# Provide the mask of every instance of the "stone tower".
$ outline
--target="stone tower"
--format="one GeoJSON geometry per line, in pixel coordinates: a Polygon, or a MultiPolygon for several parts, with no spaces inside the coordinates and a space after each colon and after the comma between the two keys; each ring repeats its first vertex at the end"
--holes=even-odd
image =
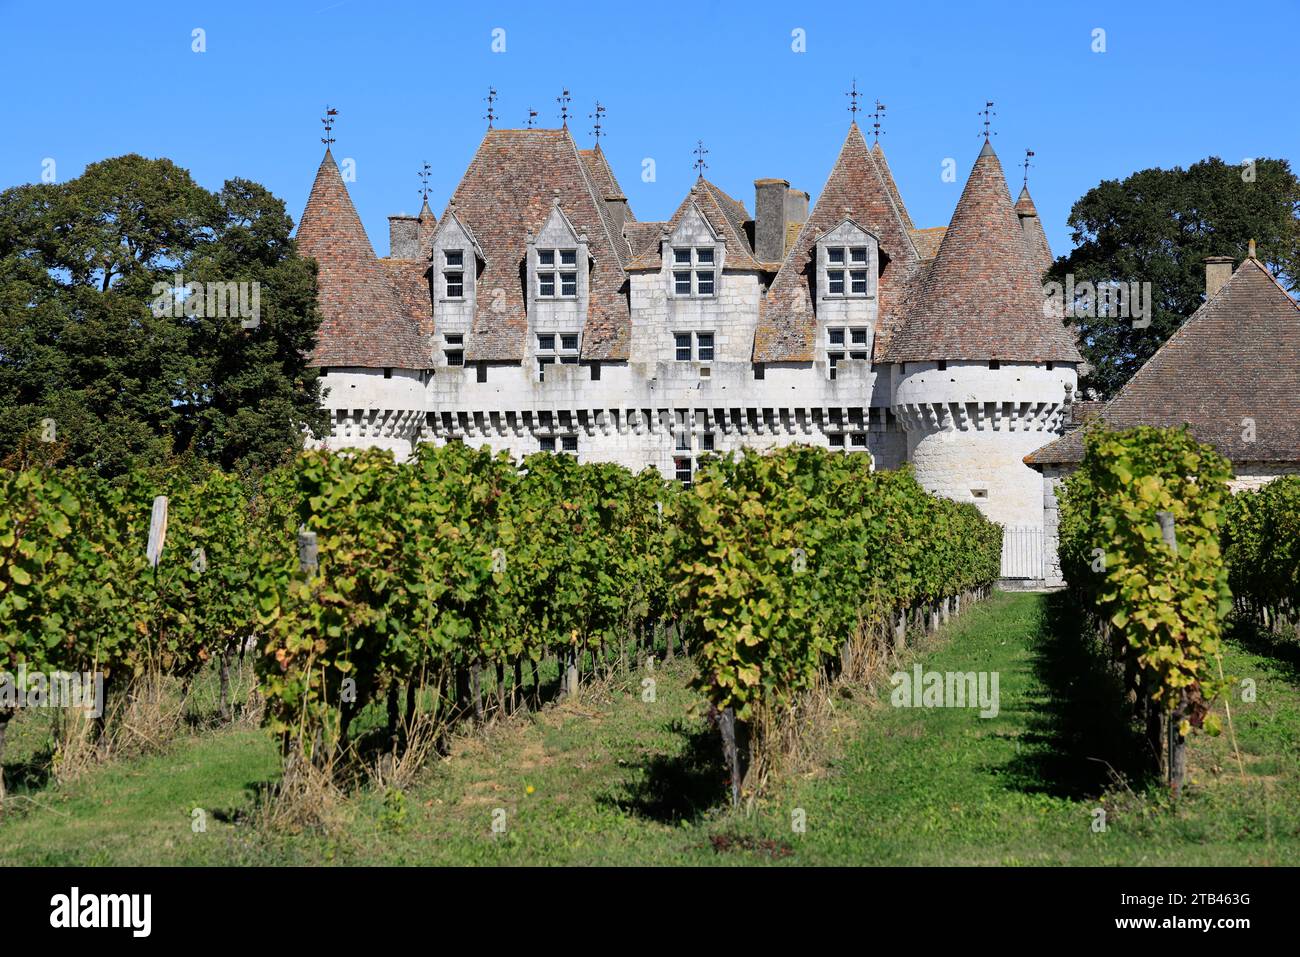
{"type": "MultiPolygon", "coordinates": [[[[389,447],[399,459],[406,457],[418,439],[424,418],[426,371],[430,366],[429,351],[422,341],[416,303],[406,301],[395,285],[396,272],[413,264],[377,259],[330,151],[326,149],[298,227],[297,240],[300,252],[318,261],[318,304],[323,316],[311,364],[322,369],[324,402],[331,415],[330,447],[389,447]]],[[[423,264],[417,261],[413,267],[421,273],[427,269],[427,252],[423,264]]]]}
{"type": "Polygon", "coordinates": [[[1041,257],[1031,255],[1002,168],[990,143],[986,139],[937,253],[920,283],[908,321],[891,342],[886,360],[893,364],[893,409],[907,436],[908,456],[923,487],[953,499],[975,502],[988,517],[1007,526],[1042,528],[1042,479],[1021,460],[1061,430],[1063,412],[1077,383],[1076,366],[1082,359],[1060,319],[1044,310],[1041,257]]]}

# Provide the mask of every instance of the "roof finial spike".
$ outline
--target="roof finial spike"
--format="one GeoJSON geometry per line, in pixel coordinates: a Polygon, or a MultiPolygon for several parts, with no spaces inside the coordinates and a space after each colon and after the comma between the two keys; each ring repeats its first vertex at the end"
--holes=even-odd
{"type": "Polygon", "coordinates": [[[568,105],[571,100],[570,92],[568,88],[563,88],[561,96],[556,98],[557,103],[559,103],[561,107],[560,117],[562,121],[562,127],[567,129],[567,119],[569,118],[568,105]]]}
{"type": "Polygon", "coordinates": [[[594,124],[592,132],[595,138],[597,148],[599,148],[599,141],[602,134],[602,118],[606,111],[606,107],[597,100],[595,102],[595,112],[588,117],[594,120],[594,124]]]}
{"type": "Polygon", "coordinates": [[[983,124],[984,128],[982,133],[987,143],[992,135],[998,135],[990,130],[991,118],[997,115],[991,108],[995,105],[993,101],[986,101],[985,108],[977,114],[984,117],[983,124]]]}
{"type": "Polygon", "coordinates": [[[873,119],[873,130],[876,144],[878,143],[879,137],[882,133],[882,122],[887,107],[877,99],[875,101],[875,111],[870,115],[873,119]]]}
{"type": "Polygon", "coordinates": [[[528,111],[528,117],[526,123],[528,129],[533,129],[535,125],[535,122],[538,112],[530,107],[528,111]]]}
{"type": "Polygon", "coordinates": [[[429,192],[429,187],[428,183],[431,169],[431,165],[426,161],[424,161],[421,169],[418,174],[422,184],[420,191],[425,204],[427,204],[429,192]]]}
{"type": "Polygon", "coordinates": [[[1256,242],[1253,238],[1248,241],[1248,247],[1247,258],[1250,260],[1256,260],[1257,256],[1256,246],[1256,242]]]}
{"type": "Polygon", "coordinates": [[[325,144],[328,152],[335,139],[332,135],[332,131],[335,120],[334,118],[338,115],[338,109],[329,107],[327,103],[325,114],[321,121],[324,127],[324,136],[320,141],[325,144]]]}
{"type": "Polygon", "coordinates": [[[1027,183],[1028,171],[1031,166],[1030,159],[1036,155],[1034,151],[1027,148],[1025,151],[1025,158],[1023,162],[1024,170],[1024,175],[1023,188],[1027,190],[1027,183]]]}
{"type": "Polygon", "coordinates": [[[697,171],[699,178],[703,179],[703,171],[708,168],[708,164],[704,161],[704,156],[710,152],[703,147],[702,140],[698,140],[696,149],[693,152],[696,158],[693,164],[697,171]]]}
{"type": "Polygon", "coordinates": [[[494,110],[494,105],[497,99],[497,92],[494,87],[490,86],[488,95],[485,99],[488,104],[488,108],[487,112],[483,118],[488,121],[488,129],[492,131],[494,122],[497,117],[494,110]]]}
{"type": "Polygon", "coordinates": [[[850,90],[845,95],[849,97],[851,102],[849,108],[852,118],[852,123],[856,125],[856,114],[860,109],[857,104],[858,97],[862,95],[856,90],[856,78],[854,77],[850,90]]]}

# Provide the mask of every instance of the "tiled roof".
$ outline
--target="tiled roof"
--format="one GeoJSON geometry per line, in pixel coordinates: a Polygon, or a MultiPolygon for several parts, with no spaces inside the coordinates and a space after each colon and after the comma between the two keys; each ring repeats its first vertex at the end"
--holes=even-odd
{"type": "Polygon", "coordinates": [[[949,359],[1082,362],[1071,335],[1059,318],[1045,314],[1041,270],[1030,261],[1019,220],[1013,210],[1002,167],[987,140],[977,159],[908,321],[892,340],[885,358],[894,362],[949,359]]]}
{"type": "Polygon", "coordinates": [[[882,148],[877,140],[871,150],[872,157],[880,171],[882,177],[893,201],[906,228],[910,230],[914,229],[914,225],[906,209],[882,148]]]}
{"type": "MultiPolygon", "coordinates": [[[[619,229],[606,200],[622,199],[626,205],[626,197],[616,179],[604,153],[598,146],[592,150],[579,150],[579,155],[583,162],[587,177],[597,200],[602,219],[614,243],[621,265],[625,267],[634,255],[630,244],[626,238],[626,228],[619,229]]],[[[627,204],[626,221],[636,220],[631,209],[627,204]]]]}
{"type": "Polygon", "coordinates": [[[1015,210],[1022,224],[1022,231],[1028,248],[1031,261],[1039,263],[1044,271],[1051,267],[1053,259],[1044,229],[1026,185],[1023,187],[1015,206],[1015,210]]]}
{"type": "Polygon", "coordinates": [[[342,367],[424,369],[432,365],[414,321],[400,303],[388,270],[377,259],[331,154],[327,149],[318,171],[295,236],[301,253],[318,261],[317,296],[322,318],[318,339],[311,361],[315,366],[342,367]]]}
{"type": "Polygon", "coordinates": [[[593,262],[590,278],[590,305],[582,339],[582,358],[611,360],[628,359],[630,320],[622,258],[607,225],[604,204],[567,129],[489,130],[453,196],[457,218],[472,230],[482,249],[487,264],[478,278],[476,294],[477,309],[472,331],[466,343],[466,360],[521,361],[525,354],[528,325],[521,272],[526,258],[526,236],[541,231],[557,194],[564,212],[579,233],[586,233],[593,262]]]}
{"type": "Polygon", "coordinates": [[[624,232],[634,260],[654,244],[658,242],[667,223],[661,222],[629,222],[625,224],[624,232]]]}
{"type": "MultiPolygon", "coordinates": [[[[1258,260],[1247,259],[1220,290],[1176,331],[1102,410],[1099,419],[1112,430],[1139,426],[1189,426],[1198,440],[1210,443],[1234,462],[1300,462],[1300,308],[1258,260]],[[1254,440],[1248,441],[1252,423],[1254,440]]],[[[1079,462],[1083,455],[1083,430],[1076,430],[1025,457],[1026,464],[1039,465],[1079,462]]]]}
{"type": "Polygon", "coordinates": [[[930,228],[911,229],[909,232],[918,253],[923,260],[933,259],[937,254],[947,227],[928,227],[930,228]]]}
{"type": "MultiPolygon", "coordinates": [[[[715,185],[700,177],[665,226],[660,226],[660,236],[665,228],[670,234],[694,204],[712,228],[726,243],[726,257],[723,269],[740,269],[757,270],[761,268],[754,259],[744,226],[746,213],[744,207],[715,185]]],[[[662,249],[658,242],[651,242],[645,246],[628,267],[628,271],[655,271],[661,268],[662,249]]]]}
{"type": "Polygon", "coordinates": [[[814,273],[815,244],[820,235],[849,218],[878,236],[884,267],[878,286],[880,316],[873,359],[879,361],[897,325],[901,322],[919,262],[917,252],[886,183],[856,124],[851,125],[838,157],[808,219],[773,282],[757,328],[753,359],[758,362],[813,361],[816,325],[810,284],[814,273]]]}

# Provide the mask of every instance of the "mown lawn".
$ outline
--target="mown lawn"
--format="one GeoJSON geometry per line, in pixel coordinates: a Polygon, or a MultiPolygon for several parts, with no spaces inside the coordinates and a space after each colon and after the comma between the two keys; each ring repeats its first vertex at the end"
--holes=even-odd
{"type": "Polygon", "coordinates": [[[0,863],[7,864],[918,864],[1294,864],[1300,862],[1300,676],[1296,651],[1243,636],[1231,643],[1223,663],[1228,674],[1256,682],[1253,704],[1233,693],[1233,723],[1244,766],[1240,770],[1228,737],[1194,737],[1190,758],[1192,781],[1175,807],[1158,781],[1143,777],[1131,731],[1116,716],[1114,688],[1075,635],[1056,595],[1003,594],[976,607],[914,653],[926,670],[999,673],[1000,709],[996,718],[980,718],[976,710],[892,708],[888,686],[837,693],[818,762],[789,777],[750,817],[726,812],[716,737],[704,721],[700,699],[688,689],[689,663],[680,660],[655,672],[655,701],[643,701],[642,673],[564,706],[510,721],[466,738],[401,795],[364,789],[348,799],[333,833],[272,834],[246,823],[258,790],[278,774],[274,747],[262,732],[250,729],[187,733],[162,756],[111,762],[68,785],[19,788],[0,821],[0,863]],[[206,832],[192,830],[194,808],[204,809],[206,832]],[[1099,808],[1105,810],[1105,831],[1093,830],[1099,808]],[[491,827],[504,811],[504,834],[491,827]]]}

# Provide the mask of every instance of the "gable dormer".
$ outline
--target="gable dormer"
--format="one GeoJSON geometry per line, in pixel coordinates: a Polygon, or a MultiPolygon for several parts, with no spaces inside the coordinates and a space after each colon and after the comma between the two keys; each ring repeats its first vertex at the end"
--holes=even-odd
{"type": "Polygon", "coordinates": [[[726,243],[693,202],[679,220],[674,230],[661,240],[661,252],[664,280],[669,299],[710,300],[717,297],[726,256],[726,243]]]}
{"type": "Polygon", "coordinates": [[[453,204],[436,228],[430,256],[429,279],[433,308],[435,334],[440,337],[446,334],[463,336],[471,330],[476,305],[477,277],[485,262],[482,250],[469,228],[458,218],[453,204]]]}
{"type": "Polygon", "coordinates": [[[588,236],[577,230],[564,212],[557,197],[544,224],[536,236],[527,236],[527,298],[530,323],[535,329],[552,331],[561,329],[581,330],[588,312],[590,293],[590,258],[588,236]]]}
{"type": "Polygon", "coordinates": [[[816,248],[815,304],[821,348],[826,359],[829,377],[834,378],[840,362],[869,360],[872,353],[878,314],[878,282],[880,271],[879,243],[876,236],[851,219],[847,218],[818,238],[816,248]]]}

